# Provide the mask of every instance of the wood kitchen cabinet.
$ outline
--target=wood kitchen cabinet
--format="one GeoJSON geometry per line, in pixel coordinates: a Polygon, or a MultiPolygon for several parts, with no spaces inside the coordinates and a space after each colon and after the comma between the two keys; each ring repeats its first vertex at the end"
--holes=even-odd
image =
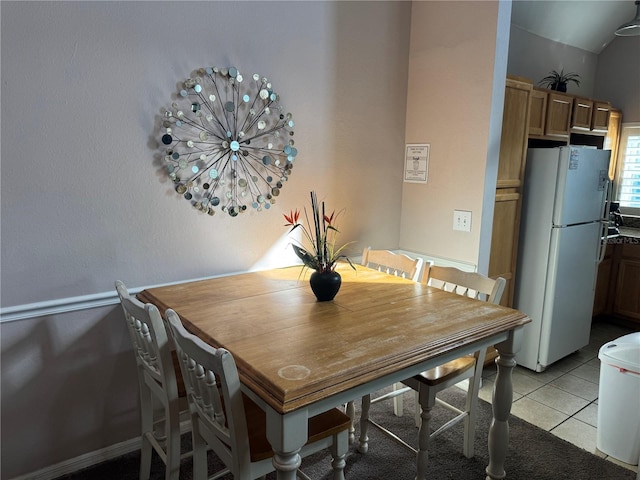
{"type": "MultiPolygon", "coordinates": [[[[521,202],[528,142],[531,100],[533,88],[531,81],[517,77],[508,76],[506,82],[497,180],[488,275],[493,278],[501,277],[507,280],[500,304],[506,306],[512,307],[513,300],[520,220],[521,202]]],[[[489,347],[486,354],[485,365],[492,363],[498,355],[496,348],[489,347]]]]}
{"type": "Polygon", "coordinates": [[[499,160],[489,267],[489,276],[495,278],[499,276],[505,278],[507,284],[500,304],[511,307],[513,299],[513,282],[515,278],[520,220],[521,200],[524,177],[529,129],[530,109],[533,87],[530,81],[516,77],[508,77],[506,84],[499,160]]]}
{"type": "Polygon", "coordinates": [[[593,316],[603,315],[630,326],[636,326],[640,331],[640,238],[622,237],[614,238],[607,246],[604,260],[599,264],[593,309],[593,316]]]}
{"type": "Polygon", "coordinates": [[[619,146],[619,139],[621,131],[622,117],[622,111],[612,108],[609,113],[609,125],[604,142],[604,149],[609,149],[611,152],[609,170],[609,177],[612,181],[614,178],[617,161],[619,146]]]}
{"type": "Polygon", "coordinates": [[[634,244],[626,243],[621,245],[621,252],[618,266],[614,300],[613,305],[613,313],[633,320],[640,325],[640,244],[634,244]]]}
{"type": "Polygon", "coordinates": [[[537,146],[557,146],[569,144],[588,145],[603,149],[603,137],[611,131],[611,122],[616,118],[613,114],[614,110],[609,103],[581,97],[574,95],[542,88],[534,87],[531,94],[529,128],[530,145],[537,146]]]}
{"type": "Polygon", "coordinates": [[[535,138],[547,138],[568,140],[570,133],[574,100],[573,96],[565,93],[534,87],[532,95],[530,113],[529,136],[535,138]]]}
{"type": "Polygon", "coordinates": [[[605,133],[608,131],[610,118],[611,106],[609,103],[595,101],[593,105],[593,109],[591,129],[594,132],[598,132],[605,133]]]}
{"type": "Polygon", "coordinates": [[[529,135],[542,136],[544,135],[547,100],[547,92],[539,89],[533,89],[531,93],[530,105],[529,128],[529,135]]]}
{"type": "Polygon", "coordinates": [[[597,134],[606,134],[609,128],[611,105],[607,102],[596,101],[579,97],[573,98],[573,111],[572,116],[571,129],[575,131],[585,131],[597,134]]]}
{"type": "Polygon", "coordinates": [[[562,93],[550,91],[548,94],[546,118],[545,123],[545,135],[550,136],[555,136],[568,137],[570,132],[571,117],[573,104],[572,97],[562,93]]]}
{"type": "Polygon", "coordinates": [[[591,130],[593,113],[594,109],[594,104],[593,100],[576,97],[573,102],[573,110],[571,128],[589,131],[591,130]]]}

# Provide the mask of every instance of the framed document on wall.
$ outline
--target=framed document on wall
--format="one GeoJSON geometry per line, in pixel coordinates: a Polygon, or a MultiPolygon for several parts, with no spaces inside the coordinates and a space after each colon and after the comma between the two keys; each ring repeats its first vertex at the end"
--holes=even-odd
{"type": "Polygon", "coordinates": [[[404,182],[411,183],[427,183],[428,177],[428,167],[430,144],[407,144],[405,150],[404,175],[404,182]]]}

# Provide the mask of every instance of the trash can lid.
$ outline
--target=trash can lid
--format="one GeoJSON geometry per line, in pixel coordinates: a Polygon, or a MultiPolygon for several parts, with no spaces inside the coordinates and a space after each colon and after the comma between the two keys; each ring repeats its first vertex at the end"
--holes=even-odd
{"type": "Polygon", "coordinates": [[[628,344],[632,344],[640,346],[640,332],[636,332],[634,333],[628,334],[618,338],[613,341],[617,343],[617,344],[621,344],[623,343],[628,344]]]}
{"type": "Polygon", "coordinates": [[[640,332],[637,333],[629,334],[607,343],[602,346],[599,351],[599,359],[604,363],[633,372],[640,375],[640,332]]]}

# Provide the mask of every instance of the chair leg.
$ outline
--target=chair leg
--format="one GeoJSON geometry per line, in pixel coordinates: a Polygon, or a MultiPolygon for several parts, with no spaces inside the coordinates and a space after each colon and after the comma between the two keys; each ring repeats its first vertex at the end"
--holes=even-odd
{"type": "Polygon", "coordinates": [[[149,480],[150,476],[152,454],[153,448],[146,434],[143,432],[142,439],[141,453],[140,466],[140,480],[149,480]]]}
{"type": "Polygon", "coordinates": [[[354,401],[349,401],[346,406],[346,415],[350,418],[351,422],[349,430],[349,444],[353,444],[355,441],[355,410],[354,401]]]}
{"type": "Polygon", "coordinates": [[[153,403],[151,400],[151,394],[149,390],[145,388],[140,388],[141,398],[141,430],[142,434],[141,439],[140,480],[149,480],[150,476],[151,464],[153,448],[148,435],[153,435],[154,425],[154,414],[153,403]]]}
{"type": "MultiPolygon", "coordinates": [[[[401,394],[393,398],[393,405],[394,415],[398,417],[403,417],[403,399],[401,394]]],[[[393,390],[395,391],[405,387],[402,383],[393,383],[393,390]]]]}
{"type": "Polygon", "coordinates": [[[166,449],[167,462],[165,480],[178,480],[180,472],[180,455],[181,451],[180,438],[180,432],[179,409],[178,401],[176,398],[173,405],[169,405],[165,410],[166,436],[167,434],[166,449]]]}
{"type": "Polygon", "coordinates": [[[421,412],[420,416],[421,420],[418,437],[418,450],[416,459],[417,467],[417,473],[416,480],[426,480],[426,473],[428,461],[428,446],[430,433],[429,430],[429,423],[432,416],[431,411],[435,403],[435,392],[432,393],[425,385],[420,384],[419,391],[419,403],[421,412]]]}
{"type": "Polygon", "coordinates": [[[207,480],[208,475],[207,454],[207,446],[205,441],[201,436],[198,430],[196,418],[192,417],[192,431],[193,453],[193,480],[207,480]]]}
{"type": "Polygon", "coordinates": [[[478,394],[482,378],[482,373],[486,351],[484,348],[477,356],[474,376],[470,378],[467,392],[467,396],[465,408],[468,413],[464,420],[464,434],[463,453],[465,457],[470,458],[474,457],[475,434],[477,415],[478,394]]]}
{"type": "Polygon", "coordinates": [[[369,425],[369,414],[371,399],[370,395],[366,395],[362,397],[362,404],[360,422],[360,434],[358,450],[361,453],[366,453],[368,450],[368,438],[367,434],[369,425]]]}

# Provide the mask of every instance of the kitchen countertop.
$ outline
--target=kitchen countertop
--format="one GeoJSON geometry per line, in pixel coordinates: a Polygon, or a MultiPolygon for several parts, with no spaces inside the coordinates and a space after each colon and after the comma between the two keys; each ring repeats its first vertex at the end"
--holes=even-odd
{"type": "Polygon", "coordinates": [[[619,228],[621,235],[632,237],[640,237],[640,216],[631,215],[627,215],[623,214],[621,216],[623,223],[619,228]]]}
{"type": "Polygon", "coordinates": [[[620,226],[619,229],[619,235],[614,235],[607,237],[607,244],[635,244],[640,245],[640,228],[620,226]]]}
{"type": "Polygon", "coordinates": [[[619,226],[620,236],[622,236],[636,238],[640,238],[640,228],[630,227],[621,226],[620,228],[619,226]]]}

